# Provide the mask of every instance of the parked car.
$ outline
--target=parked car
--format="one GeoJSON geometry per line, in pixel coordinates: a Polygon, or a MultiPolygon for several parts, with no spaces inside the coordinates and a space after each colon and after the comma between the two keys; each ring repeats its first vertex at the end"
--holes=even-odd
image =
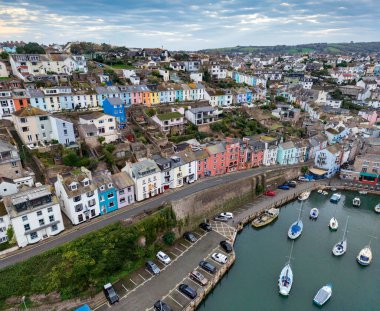
{"type": "Polygon", "coordinates": [[[224,212],[219,215],[228,219],[233,219],[234,217],[233,213],[229,212],[224,212]]]}
{"type": "Polygon", "coordinates": [[[119,297],[116,292],[111,283],[108,283],[104,285],[103,290],[106,298],[111,305],[117,302],[119,302],[119,297]]]}
{"type": "Polygon", "coordinates": [[[171,261],[170,257],[168,255],[161,251],[159,251],[156,256],[158,259],[159,260],[165,264],[169,264],[171,261]]]}
{"type": "Polygon", "coordinates": [[[295,188],[297,186],[297,182],[294,180],[290,180],[292,181],[288,181],[289,185],[294,185],[295,188]]]}
{"type": "Polygon", "coordinates": [[[186,284],[180,284],[179,288],[178,288],[180,292],[181,292],[188,297],[192,299],[195,299],[197,296],[197,291],[188,285],[186,284]]]}
{"type": "Polygon", "coordinates": [[[212,228],[210,224],[206,223],[205,224],[204,222],[200,224],[199,227],[204,230],[208,232],[212,231],[212,228]]]}
{"type": "Polygon", "coordinates": [[[220,245],[227,253],[231,253],[233,249],[232,245],[226,241],[224,240],[220,242],[220,245]]]}
{"type": "Polygon", "coordinates": [[[190,278],[196,282],[203,286],[207,285],[208,281],[208,279],[201,274],[201,273],[196,270],[195,270],[190,273],[190,278]]]}
{"type": "Polygon", "coordinates": [[[284,190],[288,190],[291,188],[289,186],[284,184],[285,185],[282,185],[278,186],[278,189],[284,190]]]}
{"type": "Polygon", "coordinates": [[[190,242],[194,243],[195,241],[196,243],[197,239],[193,233],[191,232],[185,232],[183,235],[184,238],[190,242]]]}
{"type": "Polygon", "coordinates": [[[307,177],[301,176],[299,177],[298,178],[299,181],[303,181],[307,182],[310,180],[306,178],[307,177]]]}
{"type": "Polygon", "coordinates": [[[206,271],[212,274],[214,274],[217,270],[215,266],[210,263],[206,261],[201,261],[199,264],[200,267],[206,271]]]}
{"type": "Polygon", "coordinates": [[[157,311],[173,311],[173,310],[169,305],[164,302],[160,300],[158,300],[154,305],[154,309],[157,311]]]}
{"type": "Polygon", "coordinates": [[[286,185],[292,188],[294,188],[298,185],[296,183],[292,181],[289,181],[283,184],[286,185]]]}
{"type": "Polygon", "coordinates": [[[227,262],[227,256],[223,254],[219,253],[213,253],[211,256],[213,260],[214,260],[219,263],[224,264],[227,262]]]}
{"type": "Polygon", "coordinates": [[[267,190],[269,191],[264,192],[264,195],[268,196],[272,196],[272,197],[276,195],[275,191],[271,190],[267,190]]]}
{"type": "Polygon", "coordinates": [[[150,260],[146,262],[146,269],[155,275],[159,274],[160,273],[160,269],[159,268],[153,261],[150,260]]]}
{"type": "Polygon", "coordinates": [[[214,217],[214,220],[217,221],[224,222],[228,222],[228,218],[225,217],[220,215],[218,215],[214,217]]]}

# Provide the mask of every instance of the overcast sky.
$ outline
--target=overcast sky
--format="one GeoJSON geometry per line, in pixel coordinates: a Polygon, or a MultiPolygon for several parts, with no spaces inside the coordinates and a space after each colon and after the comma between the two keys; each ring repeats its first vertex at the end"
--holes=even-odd
{"type": "Polygon", "coordinates": [[[289,0],[285,2],[277,0],[148,0],[35,0],[31,2],[0,0],[0,41],[13,40],[36,41],[46,43],[63,43],[70,41],[82,40],[134,47],[164,47],[168,49],[178,49],[195,50],[205,48],[245,45],[299,44],[303,43],[324,42],[380,41],[380,0],[289,0]]]}

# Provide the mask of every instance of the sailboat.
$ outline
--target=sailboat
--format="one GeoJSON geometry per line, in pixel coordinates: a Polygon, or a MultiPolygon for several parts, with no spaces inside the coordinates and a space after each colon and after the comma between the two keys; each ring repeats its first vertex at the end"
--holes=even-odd
{"type": "Polygon", "coordinates": [[[286,264],[281,271],[278,282],[279,290],[280,295],[288,296],[292,286],[293,280],[293,274],[290,262],[293,249],[294,242],[293,240],[291,250],[288,262],[286,264]]]}
{"type": "Polygon", "coordinates": [[[335,209],[333,217],[331,218],[329,222],[329,226],[330,230],[335,231],[338,229],[338,222],[335,216],[336,212],[336,209],[335,209]]]}
{"type": "Polygon", "coordinates": [[[346,224],[342,240],[335,244],[332,251],[334,256],[340,256],[344,254],[346,252],[347,248],[347,231],[348,221],[349,217],[347,217],[346,224]]]}
{"type": "Polygon", "coordinates": [[[363,266],[367,266],[371,263],[372,259],[372,253],[370,243],[362,249],[359,253],[357,257],[357,260],[359,264],[363,266]]]}
{"type": "Polygon", "coordinates": [[[297,238],[301,235],[303,228],[303,223],[301,219],[301,215],[302,211],[303,202],[302,202],[298,218],[290,227],[288,231],[288,237],[293,240],[297,238]]]}

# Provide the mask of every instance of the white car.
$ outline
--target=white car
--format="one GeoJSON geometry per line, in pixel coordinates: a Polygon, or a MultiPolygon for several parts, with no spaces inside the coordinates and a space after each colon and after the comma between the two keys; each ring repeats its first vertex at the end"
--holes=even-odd
{"type": "Polygon", "coordinates": [[[227,256],[223,254],[219,253],[213,253],[211,257],[212,257],[212,259],[219,263],[224,264],[227,262],[227,256]]]}
{"type": "Polygon", "coordinates": [[[234,216],[233,213],[229,212],[224,212],[219,215],[228,219],[233,219],[234,216]]]}
{"type": "Polygon", "coordinates": [[[159,260],[165,264],[169,264],[171,261],[170,257],[168,255],[161,251],[159,251],[156,256],[158,260],[159,260]]]}
{"type": "Polygon", "coordinates": [[[301,175],[298,179],[299,181],[303,181],[307,182],[310,180],[302,176],[301,175]]]}

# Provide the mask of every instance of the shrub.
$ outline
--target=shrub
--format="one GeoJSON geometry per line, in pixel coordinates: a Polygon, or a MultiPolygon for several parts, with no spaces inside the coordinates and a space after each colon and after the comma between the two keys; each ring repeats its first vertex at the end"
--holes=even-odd
{"type": "Polygon", "coordinates": [[[164,234],[163,239],[164,243],[169,246],[173,245],[175,241],[175,233],[171,231],[169,231],[164,234]]]}

